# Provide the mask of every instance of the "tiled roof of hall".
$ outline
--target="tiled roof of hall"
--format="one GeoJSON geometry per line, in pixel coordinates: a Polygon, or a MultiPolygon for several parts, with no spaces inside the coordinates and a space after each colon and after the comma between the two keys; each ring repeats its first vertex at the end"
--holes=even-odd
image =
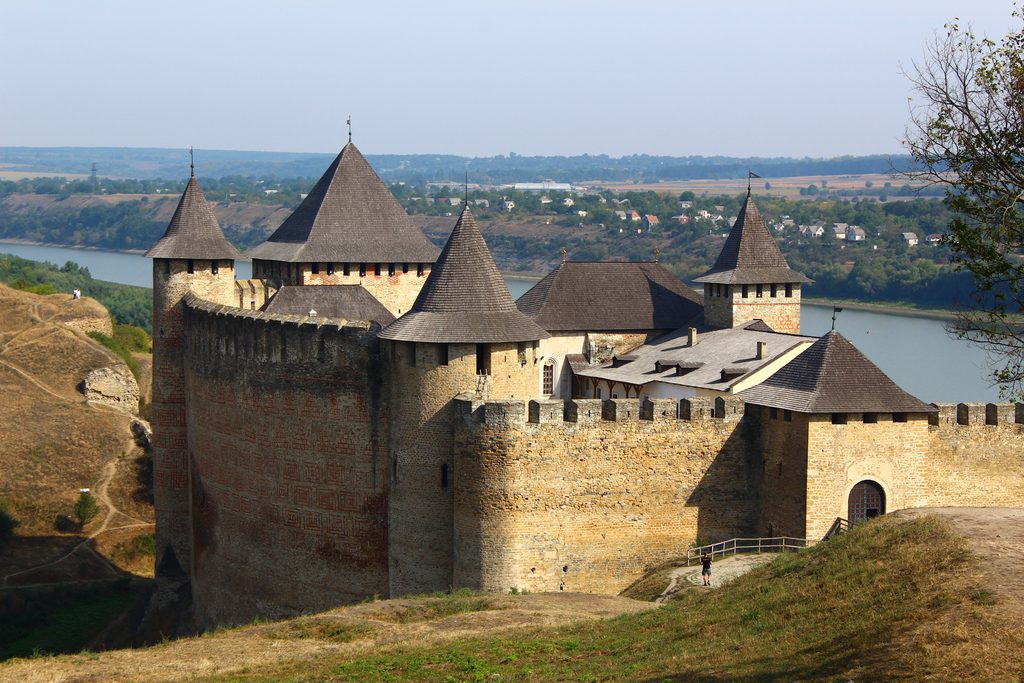
{"type": "Polygon", "coordinates": [[[489,343],[531,341],[550,337],[548,333],[518,310],[501,275],[496,266],[470,210],[467,206],[462,212],[443,250],[435,263],[412,308],[380,333],[381,338],[402,341],[440,343],[489,343]]]}
{"type": "Polygon", "coordinates": [[[903,390],[838,332],[832,331],[822,337],[801,354],[763,382],[737,394],[748,403],[790,410],[802,413],[857,413],[870,412],[893,413],[920,413],[935,412],[935,407],[925,403],[903,390]]]}
{"type": "Polygon", "coordinates": [[[238,250],[225,238],[212,209],[196,180],[193,172],[180,199],[176,209],[163,236],[145,253],[145,257],[168,259],[219,260],[237,260],[243,258],[238,250]]]}
{"type": "Polygon", "coordinates": [[[351,320],[367,320],[376,322],[383,327],[394,321],[395,317],[365,288],[360,285],[291,285],[281,287],[264,308],[268,313],[306,315],[315,310],[318,317],[351,320]]]}
{"type": "Polygon", "coordinates": [[[246,255],[255,259],[289,262],[335,262],[368,263],[398,262],[431,263],[437,258],[439,251],[416,226],[355,145],[349,141],[303,201],[266,241],[249,250],[246,255]]]}
{"type": "Polygon", "coordinates": [[[713,267],[693,281],[702,283],[721,284],[813,283],[813,280],[790,268],[777,243],[768,230],[748,190],[747,198],[713,267]]]}
{"type": "Polygon", "coordinates": [[[589,331],[670,330],[682,327],[702,314],[703,297],[681,281],[657,262],[587,262],[565,261],[516,301],[517,307],[547,331],[589,331]]]}

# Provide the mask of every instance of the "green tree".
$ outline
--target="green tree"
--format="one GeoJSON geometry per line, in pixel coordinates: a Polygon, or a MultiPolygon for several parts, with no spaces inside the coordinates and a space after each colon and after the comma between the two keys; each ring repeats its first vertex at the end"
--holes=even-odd
{"type": "Polygon", "coordinates": [[[89,491],[82,491],[73,509],[73,514],[79,522],[81,526],[84,526],[90,521],[99,513],[99,506],[94,496],[89,491]]]}
{"type": "MultiPolygon", "coordinates": [[[[983,344],[1000,362],[992,374],[1005,397],[1024,397],[1024,328],[1018,319],[1024,305],[1024,32],[1019,28],[997,41],[977,36],[956,22],[946,25],[946,34],[935,39],[909,75],[914,93],[905,144],[922,170],[912,175],[947,189],[945,203],[956,213],[945,238],[957,267],[973,274],[974,289],[969,301],[962,302],[956,328],[958,336],[983,344]]],[[[1022,19],[1019,8],[1012,13],[1016,22],[1022,19]]]]}

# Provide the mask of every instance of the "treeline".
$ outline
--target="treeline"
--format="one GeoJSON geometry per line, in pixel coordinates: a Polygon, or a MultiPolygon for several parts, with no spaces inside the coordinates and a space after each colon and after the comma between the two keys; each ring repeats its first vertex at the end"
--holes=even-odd
{"type": "Polygon", "coordinates": [[[112,283],[92,278],[89,270],[70,261],[60,267],[51,263],[34,261],[0,253],[0,281],[13,287],[43,294],[62,292],[70,293],[77,288],[85,295],[96,299],[106,307],[116,322],[142,328],[150,333],[152,328],[152,289],[112,283]]]}
{"type": "MultiPolygon", "coordinates": [[[[858,173],[886,173],[908,169],[911,160],[905,155],[848,156],[826,159],[776,157],[668,156],[642,154],[614,157],[602,154],[565,156],[523,156],[513,152],[506,155],[475,157],[439,154],[370,154],[367,158],[381,176],[390,181],[419,182],[461,179],[468,169],[472,182],[491,183],[529,182],[550,179],[566,182],[593,180],[635,181],[744,178],[750,169],[767,178],[800,175],[829,175],[858,173]]],[[[188,153],[182,149],[82,148],[36,148],[0,147],[0,163],[40,172],[89,174],[95,162],[101,175],[152,179],[187,177],[188,153]]],[[[230,176],[259,177],[319,177],[331,162],[335,154],[315,154],[213,150],[196,150],[197,171],[205,178],[230,176]]]]}

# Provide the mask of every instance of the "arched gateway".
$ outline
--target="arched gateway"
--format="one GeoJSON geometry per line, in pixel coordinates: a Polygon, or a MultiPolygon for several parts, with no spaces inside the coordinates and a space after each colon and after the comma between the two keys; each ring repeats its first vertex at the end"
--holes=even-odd
{"type": "Polygon", "coordinates": [[[885,494],[880,485],[873,481],[864,480],[858,483],[853,487],[849,495],[848,506],[848,520],[851,525],[885,514],[885,494]]]}

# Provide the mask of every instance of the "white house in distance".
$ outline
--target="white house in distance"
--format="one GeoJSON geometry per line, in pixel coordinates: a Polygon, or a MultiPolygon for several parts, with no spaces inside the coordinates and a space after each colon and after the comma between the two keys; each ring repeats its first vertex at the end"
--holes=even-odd
{"type": "Polygon", "coordinates": [[[849,228],[847,232],[846,239],[849,241],[864,241],[866,238],[866,233],[862,228],[854,226],[856,227],[849,228]]]}
{"type": "Polygon", "coordinates": [[[919,242],[918,236],[913,232],[901,232],[901,237],[906,244],[911,247],[916,246],[919,242]]]}

